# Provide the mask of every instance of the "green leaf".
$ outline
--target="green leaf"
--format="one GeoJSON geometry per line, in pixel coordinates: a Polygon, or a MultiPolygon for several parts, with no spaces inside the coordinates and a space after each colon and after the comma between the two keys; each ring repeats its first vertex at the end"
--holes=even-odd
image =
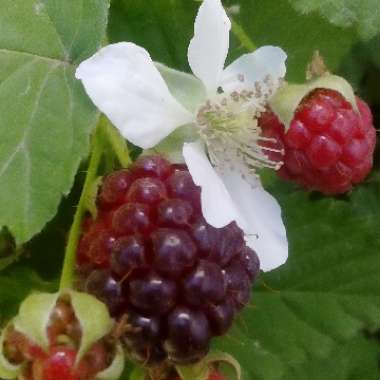
{"type": "MultiPolygon", "coordinates": [[[[230,13],[237,24],[253,42],[255,46],[274,45],[282,47],[288,54],[288,79],[292,81],[301,81],[305,79],[306,66],[314,51],[319,49],[325,59],[328,66],[333,72],[337,69],[357,40],[357,34],[354,28],[344,29],[333,25],[317,14],[303,15],[294,10],[287,0],[248,0],[242,1],[226,0],[222,2],[227,10],[236,9],[230,13]]],[[[187,60],[187,48],[193,33],[193,26],[196,12],[200,2],[192,0],[172,0],[148,2],[141,0],[132,1],[124,0],[113,0],[110,14],[109,37],[112,42],[121,41],[131,41],[140,45],[147,49],[154,60],[164,63],[169,66],[180,70],[189,71],[187,60]]],[[[231,32],[230,50],[228,60],[229,62],[248,51],[241,41],[231,32]]]]}
{"type": "Polygon", "coordinates": [[[0,232],[0,271],[1,271],[18,260],[24,250],[15,247],[14,240],[7,230],[4,227],[0,232]]]}
{"type": "Polygon", "coordinates": [[[333,24],[343,27],[353,27],[358,30],[359,35],[364,39],[369,39],[380,33],[380,9],[378,0],[321,0],[317,1],[313,0],[293,0],[290,2],[296,10],[304,14],[315,12],[319,13],[333,24]]]}
{"type": "MultiPolygon", "coordinates": [[[[305,15],[297,13],[290,5],[288,0],[255,0],[253,1],[239,1],[240,7],[233,15],[234,19],[244,30],[257,47],[265,45],[274,45],[282,47],[288,53],[287,68],[287,79],[291,81],[304,81],[306,68],[315,50],[319,50],[325,60],[328,67],[332,72],[336,71],[357,40],[355,28],[343,29],[333,25],[317,14],[305,15]]],[[[225,2],[226,5],[233,5],[236,1],[230,0],[225,2]]],[[[242,54],[244,50],[242,46],[236,53],[242,54]]]]}
{"type": "Polygon", "coordinates": [[[117,0],[112,2],[109,25],[109,37],[112,42],[119,41],[131,41],[142,46],[148,50],[154,60],[160,62],[164,63],[171,67],[188,71],[187,57],[186,53],[188,44],[192,35],[194,19],[195,15],[200,3],[193,0],[184,0],[156,1],[136,0],[132,1],[124,0],[117,0]]]}
{"type": "Polygon", "coordinates": [[[42,280],[32,269],[20,264],[16,264],[10,268],[9,268],[0,274],[0,325],[3,325],[9,319],[17,314],[21,302],[29,295],[32,290],[49,291],[55,290],[54,283],[42,280]]]}
{"type": "Polygon", "coordinates": [[[378,365],[378,361],[380,357],[380,345],[376,342],[365,339],[363,336],[359,335],[346,343],[339,345],[328,357],[321,359],[314,358],[310,360],[293,372],[286,375],[283,380],[303,380],[305,379],[312,380],[379,380],[380,372],[378,365]]]}
{"type": "Polygon", "coordinates": [[[0,189],[0,226],[6,226],[14,236],[17,244],[23,243],[39,232],[46,223],[55,213],[62,195],[69,192],[81,159],[87,155],[89,135],[97,120],[98,114],[85,94],[79,82],[74,78],[75,64],[98,49],[104,36],[107,22],[108,1],[104,0],[3,0],[0,4],[0,181],[2,185],[0,189]]]}
{"type": "MultiPolygon", "coordinates": [[[[219,348],[235,356],[247,373],[247,379],[264,380],[286,379],[312,358],[316,360],[326,359],[341,345],[352,339],[363,329],[375,330],[380,327],[380,295],[377,290],[380,286],[380,239],[379,230],[380,224],[378,211],[380,207],[380,175],[376,174],[346,197],[334,198],[320,196],[301,191],[270,176],[269,189],[280,200],[287,227],[290,249],[290,255],[287,263],[279,269],[261,276],[253,293],[252,305],[248,308],[229,336],[219,342],[219,348]]],[[[305,373],[303,378],[309,378],[305,373]]]]}

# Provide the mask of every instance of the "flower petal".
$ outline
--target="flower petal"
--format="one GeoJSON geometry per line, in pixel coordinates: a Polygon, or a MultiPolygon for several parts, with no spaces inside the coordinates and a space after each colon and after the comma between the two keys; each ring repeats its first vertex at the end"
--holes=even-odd
{"type": "Polygon", "coordinates": [[[199,9],[194,26],[194,35],[189,45],[188,52],[188,58],[190,66],[193,72],[204,84],[209,94],[215,94],[220,82],[226,57],[228,52],[229,44],[229,32],[231,27],[231,23],[222,5],[221,0],[204,0],[199,9]]]}
{"type": "Polygon", "coordinates": [[[146,50],[132,43],[122,42],[104,47],[93,56],[80,64],[76,72],[76,77],[82,81],[86,91],[94,103],[111,121],[119,130],[123,136],[139,147],[146,149],[154,146],[179,126],[188,123],[193,119],[193,115],[174,99],[167,86],[146,50]]]}
{"type": "Polygon", "coordinates": [[[239,213],[234,204],[223,182],[212,166],[206,154],[202,143],[198,142],[192,143],[185,143],[183,147],[183,154],[184,158],[195,184],[201,187],[201,200],[203,216],[209,224],[217,228],[223,227],[235,220],[239,217],[239,213]]]}
{"type": "Polygon", "coordinates": [[[248,228],[242,228],[246,234],[246,240],[248,245],[255,250],[260,259],[262,270],[267,271],[274,269],[286,262],[288,255],[288,245],[285,227],[282,220],[280,207],[275,199],[267,192],[263,188],[259,181],[256,187],[254,187],[244,180],[238,172],[226,171],[222,177],[225,185],[238,208],[246,223],[248,223],[248,228]]]}
{"type": "Polygon", "coordinates": [[[248,88],[252,89],[255,83],[259,83],[261,86],[266,85],[265,81],[268,77],[275,83],[279,84],[279,79],[285,78],[286,70],[285,62],[287,58],[286,54],[280,47],[264,46],[251,53],[242,55],[227,67],[224,71],[222,77],[222,86],[225,91],[230,92],[241,89],[248,88]]]}

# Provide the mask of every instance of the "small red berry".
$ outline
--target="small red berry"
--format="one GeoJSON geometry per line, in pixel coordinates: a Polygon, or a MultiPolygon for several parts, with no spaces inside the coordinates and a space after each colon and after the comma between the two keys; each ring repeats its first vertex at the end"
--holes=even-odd
{"type": "Polygon", "coordinates": [[[158,155],[150,155],[148,156],[140,156],[134,163],[132,172],[135,176],[142,177],[148,176],[157,178],[162,179],[166,178],[172,173],[173,169],[169,162],[162,157],[158,155]]]}
{"type": "Polygon", "coordinates": [[[166,190],[164,185],[161,180],[151,177],[147,177],[143,178],[140,178],[133,182],[129,190],[127,195],[128,201],[142,203],[152,205],[156,204],[167,197],[166,190]]]}
{"type": "Polygon", "coordinates": [[[51,349],[49,353],[45,359],[35,361],[33,364],[33,370],[34,380],[79,380],[79,378],[75,371],[74,366],[75,368],[76,351],[67,347],[61,346],[56,346],[51,349]]]}
{"type": "MultiPolygon", "coordinates": [[[[293,181],[310,190],[314,190],[329,194],[337,194],[349,191],[353,185],[362,181],[368,174],[372,167],[376,136],[371,111],[365,102],[358,98],[356,100],[359,113],[354,110],[351,103],[345,99],[343,95],[332,89],[317,88],[309,93],[298,106],[287,131],[272,111],[268,111],[262,115],[260,122],[264,137],[275,138],[277,147],[284,146],[283,165],[278,174],[285,179],[293,181]]],[[[280,160],[280,158],[271,156],[270,158],[280,160]]]]}
{"type": "Polygon", "coordinates": [[[97,266],[101,267],[107,264],[109,260],[109,256],[104,253],[112,249],[113,245],[115,241],[115,237],[112,234],[105,230],[102,230],[95,236],[91,242],[89,247],[88,254],[91,258],[91,259],[97,266]]]}
{"type": "Polygon", "coordinates": [[[215,371],[211,373],[208,379],[209,380],[227,380],[223,375],[215,371]]]}
{"type": "Polygon", "coordinates": [[[122,203],[125,197],[133,178],[130,172],[124,169],[112,173],[104,179],[98,199],[101,206],[106,208],[110,206],[114,206],[122,203]]]}
{"type": "Polygon", "coordinates": [[[119,207],[113,215],[112,222],[112,227],[114,232],[119,235],[124,235],[134,233],[144,233],[148,232],[151,226],[151,211],[149,205],[138,203],[127,203],[119,207]]]}
{"type": "Polygon", "coordinates": [[[25,359],[30,360],[40,359],[45,357],[45,352],[40,346],[35,343],[30,341],[25,335],[17,331],[12,327],[7,331],[6,338],[4,344],[5,353],[9,361],[14,364],[18,364],[22,363],[25,359]]]}

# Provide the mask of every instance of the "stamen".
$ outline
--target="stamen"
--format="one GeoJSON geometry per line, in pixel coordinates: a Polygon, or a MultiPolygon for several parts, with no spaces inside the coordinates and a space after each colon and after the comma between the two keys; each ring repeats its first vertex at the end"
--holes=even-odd
{"type": "MultiPolygon", "coordinates": [[[[280,84],[280,80],[274,81],[268,76],[260,83],[256,82],[248,89],[236,90],[228,94],[223,92],[214,102],[208,101],[198,110],[197,123],[199,127],[199,134],[206,144],[211,162],[220,172],[227,167],[240,172],[243,178],[249,179],[251,177],[256,178],[256,170],[266,167],[278,170],[284,163],[280,160],[272,160],[269,153],[284,154],[284,150],[279,148],[266,146],[265,142],[274,144],[278,141],[273,138],[262,136],[262,131],[258,124],[259,117],[265,111],[268,100],[280,84]]],[[[244,82],[244,75],[239,75],[227,79],[232,82],[238,80],[244,82]]]]}

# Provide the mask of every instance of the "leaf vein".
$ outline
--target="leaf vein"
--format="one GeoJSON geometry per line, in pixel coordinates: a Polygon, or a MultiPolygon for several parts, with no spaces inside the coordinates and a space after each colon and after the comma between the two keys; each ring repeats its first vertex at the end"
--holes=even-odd
{"type": "MultiPolygon", "coordinates": [[[[40,89],[36,95],[36,99],[34,105],[28,124],[26,126],[23,137],[21,143],[24,146],[26,167],[25,174],[26,188],[30,188],[32,167],[30,157],[30,150],[28,150],[26,145],[28,137],[33,121],[38,109],[43,92],[48,82],[49,77],[52,73],[60,64],[56,64],[51,67],[46,73],[45,77],[41,83],[40,89]]],[[[27,226],[29,225],[29,214],[31,203],[31,192],[27,190],[26,195],[24,209],[24,225],[27,226]]]]}
{"type": "Polygon", "coordinates": [[[63,42],[63,40],[61,34],[60,34],[56,25],[53,21],[53,20],[48,10],[46,12],[47,18],[48,16],[49,21],[57,35],[57,39],[61,47],[63,55],[64,55],[64,60],[65,62],[69,62],[70,56],[69,52],[65,46],[63,42]]]}
{"type": "Polygon", "coordinates": [[[84,5],[83,0],[81,2],[81,3],[79,20],[77,24],[76,30],[73,36],[72,40],[68,49],[69,52],[72,53],[72,49],[75,43],[75,41],[78,35],[83,18],[83,13],[84,5]]]}
{"type": "Polygon", "coordinates": [[[46,60],[51,61],[54,63],[58,63],[62,65],[72,65],[72,63],[55,58],[46,56],[42,56],[37,54],[21,50],[13,49],[6,49],[2,48],[1,50],[0,48],[0,55],[1,53],[10,54],[20,54],[29,56],[43,60],[46,60]]]}

